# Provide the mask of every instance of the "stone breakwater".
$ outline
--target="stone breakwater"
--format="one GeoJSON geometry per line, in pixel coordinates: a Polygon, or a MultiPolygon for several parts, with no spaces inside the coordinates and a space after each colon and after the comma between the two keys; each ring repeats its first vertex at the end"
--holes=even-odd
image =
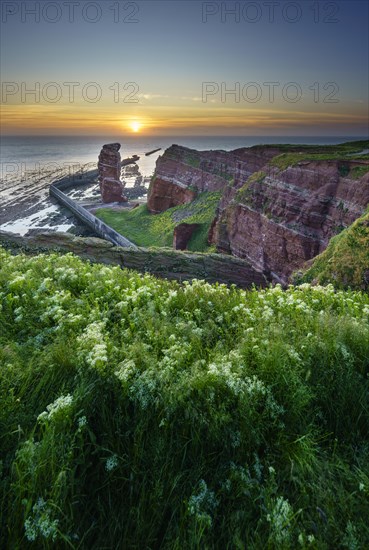
{"type": "MultiPolygon", "coordinates": [[[[264,274],[268,280],[287,283],[292,273],[303,267],[308,260],[325,250],[330,239],[361,216],[369,202],[369,161],[360,158],[335,160],[309,160],[306,149],[291,146],[291,159],[281,158],[286,155],[286,146],[258,146],[230,151],[197,151],[173,144],[157,161],[156,171],[148,193],[148,209],[155,214],[176,205],[191,202],[196,195],[205,191],[223,191],[217,213],[209,232],[209,242],[215,245],[218,251],[249,260],[254,269],[264,274]]],[[[315,153],[324,149],[317,147],[315,153]]]]}
{"type": "Polygon", "coordinates": [[[121,156],[119,151],[121,147],[119,143],[103,144],[98,160],[98,177],[103,203],[120,202],[127,202],[128,199],[123,194],[124,187],[120,179],[121,169],[121,156]]]}
{"type": "Polygon", "coordinates": [[[136,245],[117,232],[99,219],[92,213],[64,193],[73,183],[73,179],[66,177],[59,180],[50,185],[50,195],[54,197],[58,202],[70,210],[80,221],[88,226],[96,233],[114,244],[119,246],[137,248],[136,245]]]}

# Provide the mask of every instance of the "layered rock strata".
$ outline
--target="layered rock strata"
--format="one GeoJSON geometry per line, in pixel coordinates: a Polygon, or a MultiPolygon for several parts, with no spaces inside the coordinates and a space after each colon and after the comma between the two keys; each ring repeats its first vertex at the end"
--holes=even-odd
{"type": "Polygon", "coordinates": [[[128,199],[123,194],[124,186],[120,180],[121,166],[120,144],[118,143],[104,144],[99,156],[98,161],[98,178],[103,202],[107,203],[114,202],[126,202],[128,199]]]}
{"type": "Polygon", "coordinates": [[[252,179],[238,190],[230,201],[220,210],[212,239],[219,251],[227,252],[250,261],[255,268],[260,270],[270,278],[286,282],[292,273],[303,266],[305,262],[325,250],[331,237],[350,225],[362,214],[369,201],[369,180],[368,176],[355,180],[340,175],[339,163],[335,161],[329,162],[303,162],[300,166],[289,167],[281,171],[274,167],[266,167],[265,172],[261,171],[259,178],[252,179]]]}
{"type": "MultiPolygon", "coordinates": [[[[148,209],[154,213],[162,212],[174,206],[192,201],[198,193],[206,191],[225,191],[228,184],[232,185],[235,180],[237,184],[243,181],[256,170],[266,162],[265,152],[261,158],[257,152],[249,156],[248,163],[244,162],[242,155],[234,154],[223,151],[197,151],[173,144],[157,161],[155,173],[148,193],[148,209]]],[[[272,158],[273,154],[269,152],[266,156],[272,158]]]]}
{"type": "Polygon", "coordinates": [[[285,147],[258,146],[230,151],[197,151],[173,144],[157,161],[156,171],[149,190],[148,207],[151,212],[156,213],[177,205],[189,202],[199,193],[206,191],[223,191],[217,213],[209,232],[209,242],[216,245],[218,251],[249,260],[254,267],[269,279],[286,283],[293,272],[325,249],[331,237],[350,225],[362,214],[369,202],[369,173],[363,174],[369,167],[369,160],[306,160],[306,150],[291,147],[293,153],[290,159],[281,158],[281,153],[287,152],[285,147]]]}

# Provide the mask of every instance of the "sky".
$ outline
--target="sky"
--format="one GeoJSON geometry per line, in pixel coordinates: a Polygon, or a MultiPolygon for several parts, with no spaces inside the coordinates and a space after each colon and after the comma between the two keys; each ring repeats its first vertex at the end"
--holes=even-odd
{"type": "Polygon", "coordinates": [[[368,136],[369,63],[368,56],[369,3],[365,0],[333,1],[301,0],[295,1],[273,0],[206,2],[195,0],[98,1],[94,2],[72,0],[3,2],[1,4],[1,132],[7,135],[105,135],[120,132],[145,135],[226,135],[368,136]]]}

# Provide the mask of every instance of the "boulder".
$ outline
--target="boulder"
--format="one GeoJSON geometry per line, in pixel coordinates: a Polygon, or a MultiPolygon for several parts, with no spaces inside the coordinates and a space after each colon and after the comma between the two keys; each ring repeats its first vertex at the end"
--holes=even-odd
{"type": "Polygon", "coordinates": [[[187,245],[194,232],[199,226],[199,224],[193,224],[181,223],[175,227],[173,237],[173,248],[176,250],[185,250],[187,247],[187,245]]]}
{"type": "Polygon", "coordinates": [[[102,199],[104,203],[119,202],[126,202],[129,200],[123,194],[124,187],[120,181],[112,178],[104,178],[101,187],[102,199]]]}
{"type": "Polygon", "coordinates": [[[172,182],[156,177],[151,186],[151,193],[149,190],[147,205],[148,210],[152,213],[159,213],[176,206],[183,204],[192,202],[197,194],[196,190],[188,188],[182,185],[177,185],[172,182]]]}

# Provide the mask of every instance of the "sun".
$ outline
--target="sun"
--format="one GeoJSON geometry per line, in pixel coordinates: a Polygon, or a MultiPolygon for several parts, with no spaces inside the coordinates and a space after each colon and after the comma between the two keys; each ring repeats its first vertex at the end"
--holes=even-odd
{"type": "Polygon", "coordinates": [[[133,121],[130,125],[131,130],[136,133],[139,132],[142,126],[142,124],[137,121],[133,121]]]}

